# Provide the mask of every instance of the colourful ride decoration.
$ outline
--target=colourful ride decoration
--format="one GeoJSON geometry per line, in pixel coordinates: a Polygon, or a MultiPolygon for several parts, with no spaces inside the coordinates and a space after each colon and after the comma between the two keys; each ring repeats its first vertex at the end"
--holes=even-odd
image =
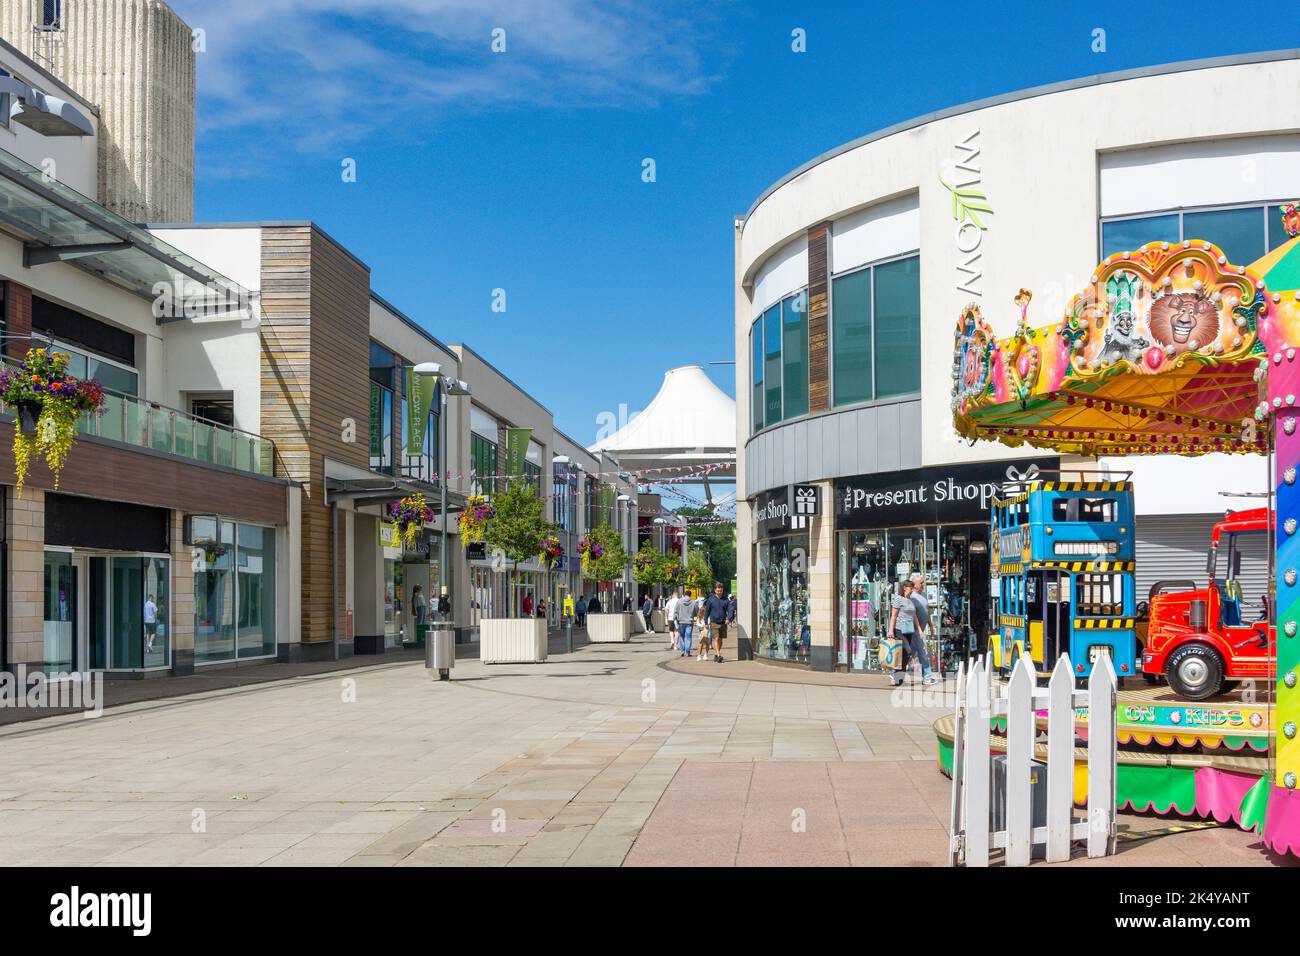
{"type": "Polygon", "coordinates": [[[1024,290],[1014,299],[1022,312],[1015,335],[998,340],[976,306],[964,308],[956,326],[952,402],[954,427],[962,436],[1089,457],[1158,454],[1250,453],[1273,456],[1276,590],[1266,624],[1276,632],[1272,695],[1262,688],[1256,701],[1177,701],[1172,693],[1157,702],[1120,701],[1139,719],[1119,723],[1119,738],[1136,745],[1202,746],[1214,730],[1221,744],[1208,755],[1122,753],[1119,803],[1165,812],[1198,813],[1259,830],[1266,847],[1300,856],[1300,503],[1300,353],[1300,206],[1286,204],[1282,216],[1291,239],[1251,265],[1233,263],[1211,242],[1154,243],[1107,257],[1058,320],[1037,329],[1027,326],[1028,293],[1024,290]],[[1236,735],[1224,727],[1186,727],[1189,713],[1195,719],[1258,722],[1236,735]],[[1261,722],[1270,752],[1261,755],[1261,722]]]}
{"type": "Polygon", "coordinates": [[[991,508],[990,540],[999,581],[997,632],[989,638],[991,664],[1009,674],[1019,657],[1026,657],[1040,677],[1049,677],[1060,655],[1068,654],[1079,677],[1089,677],[1098,654],[1109,654],[1119,682],[1138,675],[1134,583],[1134,508],[1131,482],[1120,481],[1067,480],[1073,476],[1063,472],[1060,480],[1040,474],[1026,482],[1011,482],[991,508]]]}

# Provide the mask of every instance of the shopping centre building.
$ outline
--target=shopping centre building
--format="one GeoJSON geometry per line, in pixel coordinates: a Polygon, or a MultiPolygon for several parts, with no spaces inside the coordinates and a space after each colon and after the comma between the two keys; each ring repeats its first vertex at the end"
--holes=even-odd
{"type": "MultiPolygon", "coordinates": [[[[1242,508],[1270,486],[1263,459],[1217,455],[1198,459],[1193,483],[1162,457],[1117,461],[1065,458],[961,441],[952,427],[954,334],[961,309],[974,302],[999,335],[1012,333],[1021,315],[1016,296],[1028,288],[1030,325],[1060,315],[1103,257],[1154,242],[1213,241],[1234,263],[1251,263],[1285,240],[1279,206],[1300,195],[1300,54],[1286,51],[1175,64],[1060,83],[949,109],[870,134],[821,155],[777,180],[735,224],[738,485],[737,546],[741,644],[759,658],[828,670],[873,670],[894,582],[921,573],[940,628],[932,651],[947,669],[986,635],[990,616],[988,505],[1002,483],[1036,470],[1132,471],[1137,505],[1137,577],[1140,597],[1159,578],[1203,578],[1209,527],[1228,508],[1242,508]]],[[[1247,556],[1244,577],[1265,582],[1266,543],[1247,556]]]]}
{"type": "MultiPolygon", "coordinates": [[[[13,410],[0,410],[0,598],[0,670],[103,671],[125,676],[187,674],[202,668],[380,653],[417,639],[417,585],[432,620],[444,580],[457,639],[473,641],[482,618],[514,614],[527,605],[556,619],[564,596],[595,592],[579,575],[578,541],[588,529],[608,522],[634,550],[640,521],[636,476],[611,455],[589,452],[555,427],[551,411],[467,344],[447,344],[371,288],[369,266],[313,221],[136,223],[112,210],[186,214],[193,208],[192,139],[188,161],[149,164],[147,150],[123,156],[101,147],[130,96],[95,103],[15,45],[0,39],[0,279],[4,360],[12,367],[34,346],[68,354],[72,376],[99,380],[106,396],[103,414],[85,416],[58,486],[43,462],[35,460],[21,492],[15,479],[13,410]],[[457,518],[471,495],[494,496],[511,477],[536,487],[561,535],[563,554],[550,569],[533,560],[512,569],[498,555],[461,545],[457,518]],[[387,508],[402,497],[421,492],[437,510],[445,486],[448,507],[407,542],[395,533],[387,508]],[[429,403],[424,429],[410,430],[412,370],[427,363],[456,386],[429,403]],[[516,464],[507,453],[508,437],[527,437],[516,464]]],[[[193,55],[162,58],[145,42],[138,57],[170,73],[162,77],[193,120],[193,55]]],[[[65,26],[117,41],[118,20],[73,19],[65,26]]],[[[630,568],[602,596],[620,603],[633,590],[630,568]]],[[[140,113],[144,126],[174,122],[175,105],[140,113]]],[[[168,25],[188,36],[187,28],[159,3],[168,25]]]]}

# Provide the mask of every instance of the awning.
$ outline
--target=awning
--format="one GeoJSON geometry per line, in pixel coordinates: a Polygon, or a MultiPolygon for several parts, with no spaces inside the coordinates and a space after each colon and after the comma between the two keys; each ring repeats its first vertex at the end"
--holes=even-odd
{"type": "MultiPolygon", "coordinates": [[[[437,513],[439,502],[438,494],[427,485],[402,479],[378,477],[372,478],[340,478],[326,477],[326,503],[349,500],[358,506],[386,504],[416,493],[424,493],[430,507],[437,513]]],[[[447,514],[454,514],[464,510],[468,500],[464,495],[447,489],[447,514]]]]}
{"type": "Polygon", "coordinates": [[[67,262],[115,283],[152,302],[154,314],[159,324],[201,317],[251,318],[256,314],[253,294],[237,283],[42,172],[11,153],[0,148],[0,229],[24,242],[24,265],[32,269],[51,262],[67,262]]]}
{"type": "Polygon", "coordinates": [[[13,97],[10,120],[26,126],[45,136],[79,136],[94,135],[95,125],[82,112],[62,98],[45,93],[10,75],[0,75],[0,94],[7,93],[13,97]]]}

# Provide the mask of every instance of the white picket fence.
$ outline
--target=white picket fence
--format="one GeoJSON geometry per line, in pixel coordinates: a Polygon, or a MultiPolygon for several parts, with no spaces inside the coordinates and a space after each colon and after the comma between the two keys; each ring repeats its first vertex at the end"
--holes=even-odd
{"type": "Polygon", "coordinates": [[[1048,863],[1069,860],[1072,840],[1087,840],[1087,856],[1100,857],[1115,853],[1116,779],[1116,675],[1109,657],[1103,654],[1094,666],[1087,690],[1076,690],[1073,667],[1068,656],[1060,656],[1046,689],[1039,689],[1032,666],[1021,657],[1006,685],[993,685],[991,665],[983,659],[958,672],[954,731],[950,836],[950,866],[987,867],[991,849],[1005,849],[1004,863],[1009,866],[1029,865],[1034,845],[1045,844],[1048,863]],[[1007,716],[1006,744],[1007,748],[1005,829],[993,830],[990,813],[991,783],[990,721],[994,716],[1007,716]],[[1048,711],[1046,826],[1032,826],[1031,767],[1037,734],[1036,711],[1048,711]],[[1075,741],[1074,708],[1088,706],[1087,789],[1087,816],[1085,821],[1072,821],[1075,741]]]}

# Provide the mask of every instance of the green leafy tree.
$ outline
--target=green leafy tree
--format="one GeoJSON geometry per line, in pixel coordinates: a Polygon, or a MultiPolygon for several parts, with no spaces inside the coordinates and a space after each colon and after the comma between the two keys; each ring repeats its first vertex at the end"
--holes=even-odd
{"type": "Polygon", "coordinates": [[[644,587],[653,587],[665,583],[667,561],[664,555],[656,548],[648,544],[640,549],[633,559],[633,573],[638,584],[644,587]]]}
{"type": "Polygon", "coordinates": [[[601,553],[598,558],[590,554],[585,556],[582,565],[582,575],[584,579],[595,581],[599,584],[611,582],[621,579],[628,563],[628,556],[623,544],[622,536],[607,524],[603,524],[588,533],[586,540],[591,544],[599,546],[601,553]]]}
{"type": "Polygon", "coordinates": [[[710,592],[714,584],[714,572],[706,554],[700,549],[694,549],[689,555],[683,577],[686,586],[704,593],[710,592]]]}
{"type": "MultiPolygon", "coordinates": [[[[688,540],[692,549],[694,540],[703,542],[703,549],[716,577],[728,590],[736,572],[735,523],[699,525],[691,526],[688,521],[688,540]]],[[[716,519],[716,515],[709,509],[701,507],[681,507],[675,512],[682,517],[701,519],[707,518],[716,519]]]]}
{"type": "Polygon", "coordinates": [[[511,481],[505,491],[493,498],[494,514],[488,523],[484,535],[484,541],[490,547],[498,550],[513,563],[509,572],[511,600],[513,604],[515,590],[516,565],[537,556],[541,549],[543,538],[555,532],[555,527],[544,517],[544,504],[533,487],[521,481],[511,481]]]}

